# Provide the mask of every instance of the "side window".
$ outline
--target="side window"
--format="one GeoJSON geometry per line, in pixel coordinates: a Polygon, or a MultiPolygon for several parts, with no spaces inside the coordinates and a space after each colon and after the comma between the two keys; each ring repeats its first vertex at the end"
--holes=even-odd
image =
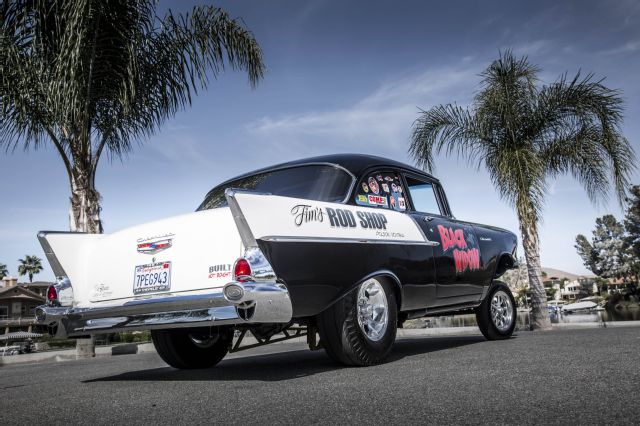
{"type": "Polygon", "coordinates": [[[431,183],[412,178],[407,176],[406,179],[410,196],[416,211],[441,215],[442,213],[439,207],[433,185],[431,183]]]}
{"type": "Polygon", "coordinates": [[[369,173],[365,175],[360,182],[355,193],[355,200],[356,204],[364,206],[384,208],[399,211],[406,211],[406,206],[404,190],[399,175],[394,172],[378,172],[369,173]]]}

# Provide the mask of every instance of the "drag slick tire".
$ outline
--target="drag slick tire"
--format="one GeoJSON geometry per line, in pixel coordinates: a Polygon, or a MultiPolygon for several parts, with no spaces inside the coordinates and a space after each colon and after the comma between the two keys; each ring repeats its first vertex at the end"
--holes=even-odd
{"type": "Polygon", "coordinates": [[[508,339],[512,334],[515,328],[516,322],[516,315],[515,301],[509,288],[504,283],[498,282],[494,282],[487,295],[480,306],[476,310],[476,319],[481,332],[489,340],[497,340],[508,339]]]}
{"type": "Polygon", "coordinates": [[[385,280],[380,278],[371,278],[366,280],[340,300],[317,316],[317,325],[323,347],[329,356],[335,361],[346,365],[359,366],[366,366],[378,364],[384,361],[391,349],[395,340],[397,327],[397,306],[394,291],[390,284],[385,280]]]}
{"type": "Polygon", "coordinates": [[[227,353],[232,339],[232,330],[215,327],[206,327],[204,328],[157,330],[152,330],[151,335],[156,350],[162,359],[172,367],[180,369],[196,369],[212,367],[221,361],[227,353]]]}

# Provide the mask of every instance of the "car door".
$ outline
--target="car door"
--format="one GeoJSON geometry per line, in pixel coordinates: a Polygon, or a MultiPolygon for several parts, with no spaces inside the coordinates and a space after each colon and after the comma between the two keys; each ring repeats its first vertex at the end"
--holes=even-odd
{"type": "Polygon", "coordinates": [[[411,174],[404,174],[405,184],[411,204],[411,209],[410,213],[422,228],[427,238],[441,243],[433,248],[436,273],[436,293],[438,305],[444,305],[464,303],[478,300],[482,294],[483,286],[480,250],[476,234],[473,226],[464,222],[455,220],[450,213],[446,199],[439,184],[435,181],[422,176],[411,174]]]}
{"type": "MultiPolygon", "coordinates": [[[[401,281],[403,290],[402,305],[402,310],[413,310],[422,309],[433,305],[437,299],[436,293],[435,270],[433,259],[433,247],[429,245],[390,245],[386,247],[380,246],[377,250],[385,250],[389,263],[389,269],[395,272],[401,281]]],[[[398,170],[387,168],[374,168],[363,174],[354,192],[353,202],[357,205],[397,211],[407,215],[409,210],[406,198],[406,193],[401,176],[398,170]]]]}

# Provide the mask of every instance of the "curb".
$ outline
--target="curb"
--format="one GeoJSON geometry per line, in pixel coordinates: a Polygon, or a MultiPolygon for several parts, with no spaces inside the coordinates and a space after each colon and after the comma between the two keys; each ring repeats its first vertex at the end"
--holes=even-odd
{"type": "MultiPolygon", "coordinates": [[[[76,360],[76,349],[68,349],[66,350],[57,350],[10,356],[0,357],[0,367],[7,365],[20,364],[26,364],[44,362],[59,362],[76,360]]],[[[152,343],[144,343],[138,344],[134,343],[132,344],[123,344],[111,346],[96,347],[95,352],[95,358],[101,358],[105,357],[129,354],[135,354],[155,352],[155,349],[152,343]]]]}

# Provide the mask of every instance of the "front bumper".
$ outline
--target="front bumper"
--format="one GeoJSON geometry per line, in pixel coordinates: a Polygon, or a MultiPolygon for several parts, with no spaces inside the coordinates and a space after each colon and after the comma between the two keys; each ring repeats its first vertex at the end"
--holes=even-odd
{"type": "Polygon", "coordinates": [[[168,294],[147,299],[138,299],[116,306],[82,308],[41,306],[36,309],[36,322],[48,326],[50,334],[58,338],[77,337],[105,333],[141,330],[198,327],[254,323],[288,323],[292,316],[292,306],[288,290],[283,284],[274,282],[232,282],[207,294],[189,295],[168,294]]]}

